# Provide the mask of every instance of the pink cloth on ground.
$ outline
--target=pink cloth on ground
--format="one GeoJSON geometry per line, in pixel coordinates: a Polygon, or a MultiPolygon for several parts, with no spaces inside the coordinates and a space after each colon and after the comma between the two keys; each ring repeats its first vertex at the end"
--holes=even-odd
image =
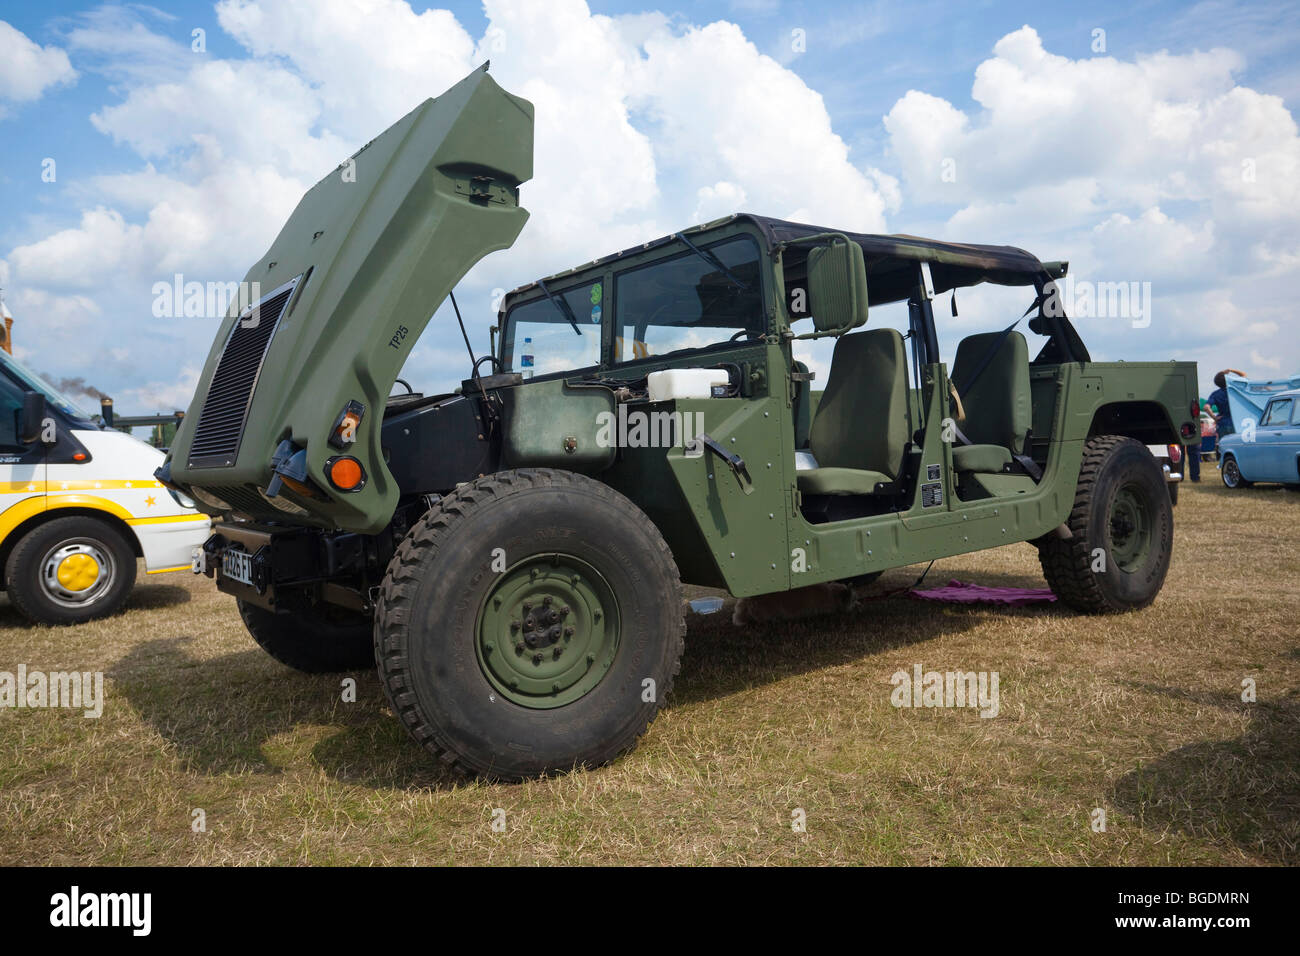
{"type": "Polygon", "coordinates": [[[949,581],[947,586],[926,590],[909,590],[910,596],[920,599],[954,603],[986,603],[1012,605],[1020,605],[1057,601],[1056,597],[1049,588],[988,587],[971,583],[965,583],[955,579],[949,581]]]}

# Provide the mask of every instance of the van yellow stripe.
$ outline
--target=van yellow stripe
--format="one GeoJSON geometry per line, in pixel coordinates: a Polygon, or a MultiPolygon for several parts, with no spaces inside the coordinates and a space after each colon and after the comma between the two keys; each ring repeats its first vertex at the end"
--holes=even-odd
{"type": "Polygon", "coordinates": [[[111,500],[87,495],[65,495],[54,497],[41,495],[21,501],[0,514],[0,541],[18,526],[28,519],[36,515],[55,508],[82,507],[106,512],[128,522],[133,516],[119,505],[111,500]]]}
{"type": "Polygon", "coordinates": [[[31,490],[38,492],[47,491],[55,494],[65,491],[129,490],[162,488],[161,483],[148,479],[101,479],[53,480],[43,479],[39,481],[7,482],[0,482],[0,493],[20,493],[31,490]]]}
{"type": "Polygon", "coordinates": [[[45,511],[59,508],[80,507],[107,512],[119,518],[129,525],[207,521],[209,516],[202,514],[191,514],[137,518],[120,505],[108,499],[89,495],[65,494],[53,496],[38,495],[19,502],[0,513],[0,540],[4,539],[17,527],[30,518],[45,511]]]}
{"type": "Polygon", "coordinates": [[[181,514],[183,515],[155,516],[125,519],[129,525],[162,524],[168,523],[205,521],[210,520],[206,514],[181,514]]]}

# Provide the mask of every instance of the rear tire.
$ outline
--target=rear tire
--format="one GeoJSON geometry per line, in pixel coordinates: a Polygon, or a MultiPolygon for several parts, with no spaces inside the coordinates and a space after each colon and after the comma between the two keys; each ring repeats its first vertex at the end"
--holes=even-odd
{"type": "Polygon", "coordinates": [[[407,535],[389,565],[377,605],[374,638],[380,677],[396,714],[416,740],[443,763],[487,778],[511,781],[605,763],[631,749],[657,713],[679,669],[685,626],[679,574],[671,553],[655,525],[627,498],[598,481],[562,470],[525,469],[482,477],[439,501],[407,535]]]}
{"type": "Polygon", "coordinates": [[[1173,510],[1161,468],[1142,443],[1121,436],[1097,436],[1086,442],[1073,509],[1066,523],[1073,537],[1066,538],[1050,535],[1039,541],[1040,562],[1049,586],[1063,604],[1083,613],[1111,613],[1140,609],[1151,604],[1162,587],[1171,558],[1173,538],[1173,510]]]}
{"type": "Polygon", "coordinates": [[[1237,463],[1233,455],[1229,454],[1223,457],[1220,467],[1221,478],[1225,486],[1231,489],[1238,489],[1248,487],[1252,484],[1242,477],[1237,463]]]}
{"type": "Polygon", "coordinates": [[[132,544],[120,531],[103,521],[87,516],[76,515],[47,521],[28,532],[17,542],[6,563],[5,580],[10,599],[22,614],[34,621],[52,625],[70,625],[114,614],[123,606],[136,579],[136,555],[132,544]]]}
{"type": "Polygon", "coordinates": [[[305,673],[328,673],[373,668],[374,661],[370,619],[358,613],[328,605],[310,605],[284,613],[277,613],[237,599],[240,615],[250,635],[271,656],[283,664],[305,673]]]}

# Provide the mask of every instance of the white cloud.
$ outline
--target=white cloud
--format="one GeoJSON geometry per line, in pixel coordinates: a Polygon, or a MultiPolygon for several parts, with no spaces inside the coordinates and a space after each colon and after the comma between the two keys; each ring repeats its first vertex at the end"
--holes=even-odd
{"type": "MultiPolygon", "coordinates": [[[[115,85],[91,120],[96,130],[139,156],[136,166],[74,185],[80,215],[7,252],[11,301],[60,338],[60,372],[95,371],[119,380],[143,406],[171,403],[167,367],[198,367],[212,339],[212,323],[159,322],[150,316],[151,284],[178,271],[201,280],[239,278],[265,249],[304,190],[373,135],[489,58],[496,81],[536,106],[535,175],[522,192],[532,218],[516,246],[476,267],[459,297],[475,341],[485,347],[491,289],[525,281],[720,215],[745,210],[862,231],[882,231],[901,209],[900,231],[920,233],[927,219],[944,238],[1025,246],[1047,258],[1069,258],[1078,278],[1152,280],[1158,306],[1150,329],[1089,328],[1084,334],[1099,359],[1181,355],[1225,362],[1243,328],[1260,356],[1300,367],[1300,347],[1282,337],[1300,258],[1300,136],[1281,99],[1236,85],[1244,61],[1233,51],[1071,59],[1049,53],[1028,26],[1005,36],[972,75],[973,110],[918,90],[910,91],[883,117],[889,152],[871,165],[852,155],[819,93],[757,47],[731,22],[690,25],[678,14],[593,15],[581,0],[487,0],[484,34],[475,37],[447,10],[414,11],[403,0],[330,0],[308,6],[283,0],[220,0],[217,23],[241,49],[234,56],[197,55],[152,27],[157,15],[134,7],[102,8],[79,19],[66,42],[115,85]]],[[[465,369],[452,322],[441,317],[411,357],[412,377],[429,387],[460,379],[465,369]]]]}
{"type": "MultiPolygon", "coordinates": [[[[1246,324],[1284,305],[1300,269],[1300,135],[1281,99],[1237,84],[1245,63],[1239,54],[1225,48],[1179,55],[1162,52],[1125,61],[1110,55],[1072,59],[1047,52],[1035,30],[1026,26],[1003,37],[975,71],[970,95],[979,108],[966,112],[945,100],[914,89],[901,98],[884,118],[891,152],[899,164],[908,201],[947,211],[940,233],[946,238],[1027,245],[1042,241],[1043,257],[1070,259],[1076,279],[1151,282],[1157,305],[1155,324],[1139,339],[1109,328],[1095,329],[1094,353],[1126,358],[1152,349],[1171,355],[1202,347],[1187,340],[1213,328],[1215,357],[1245,352],[1237,337],[1246,324]]],[[[1300,366],[1300,343],[1275,331],[1268,351],[1285,364],[1300,366]]]]}
{"type": "Polygon", "coordinates": [[[276,0],[221,0],[216,8],[220,26],[270,69],[286,61],[318,93],[321,111],[328,126],[345,134],[373,135],[377,118],[387,126],[427,97],[436,95],[462,78],[471,69],[475,43],[449,10],[429,10],[417,15],[404,0],[335,0],[307,5],[276,0]]]}
{"type": "MultiPolygon", "coordinates": [[[[754,47],[732,23],[683,28],[657,12],[611,18],[593,14],[581,0],[542,5],[514,0],[488,0],[485,33],[476,39],[445,9],[416,13],[403,0],[333,0],[308,7],[285,0],[221,0],[217,22],[245,51],[240,57],[197,56],[151,29],[152,15],[125,7],[84,16],[68,39],[121,89],[120,99],[93,112],[94,128],[142,157],[141,167],[80,185],[87,200],[79,221],[9,251],[15,281],[25,288],[84,302],[61,312],[50,328],[77,328],[88,343],[65,356],[69,365],[92,352],[104,356],[103,339],[157,338],[169,342],[168,361],[200,360],[213,330],[203,323],[160,325],[149,313],[150,286],[178,271],[202,280],[239,278],[269,243],[304,190],[346,156],[428,96],[438,94],[490,57],[495,80],[536,107],[535,174],[522,193],[532,217],[517,246],[474,269],[460,297],[475,339],[485,344],[491,288],[510,286],[747,206],[754,211],[879,230],[899,200],[898,181],[878,170],[855,166],[818,93],[754,47]],[[96,332],[91,304],[121,324],[96,332]],[[148,61],[157,69],[134,69],[125,61],[148,61]]],[[[421,346],[411,360],[421,374],[456,381],[464,374],[460,352],[421,346]]],[[[113,356],[104,368],[138,384],[145,374],[113,356]]],[[[436,345],[447,323],[427,337],[436,345]]]]}
{"type": "Polygon", "coordinates": [[[0,119],[7,115],[6,100],[10,103],[27,103],[37,100],[51,87],[69,84],[75,80],[76,74],[65,51],[55,46],[40,46],[7,22],[0,20],[0,119]]]}
{"type": "Polygon", "coordinates": [[[1251,362],[1257,367],[1273,372],[1280,372],[1282,369],[1282,361],[1276,358],[1272,358],[1262,355],[1258,350],[1252,349],[1250,353],[1251,362]]]}
{"type": "Polygon", "coordinates": [[[702,186],[697,191],[697,201],[692,218],[699,222],[706,222],[747,207],[747,195],[742,188],[731,182],[720,181],[712,186],[702,186]]]}
{"type": "Polygon", "coordinates": [[[259,61],[199,61],[182,79],[134,88],[122,103],[102,109],[90,118],[95,127],[144,157],[156,159],[195,149],[204,138],[221,144],[221,152],[235,159],[273,164],[278,170],[314,181],[350,152],[342,139],[328,132],[320,136],[312,134],[321,113],[319,97],[303,80],[277,66],[259,61]]]}

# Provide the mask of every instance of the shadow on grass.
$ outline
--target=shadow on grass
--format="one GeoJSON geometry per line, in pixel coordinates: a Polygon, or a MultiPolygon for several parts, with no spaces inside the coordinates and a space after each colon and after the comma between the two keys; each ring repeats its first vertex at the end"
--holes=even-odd
{"type": "Polygon", "coordinates": [[[1120,778],[1113,790],[1116,805],[1134,817],[1144,828],[1162,831],[1172,829],[1200,838],[1235,844],[1242,851],[1271,862],[1293,865],[1300,863],[1300,698],[1293,693],[1277,701],[1243,703],[1238,696],[1188,692],[1178,688],[1133,685],[1139,689],[1250,716],[1250,724],[1242,737],[1210,743],[1200,742],[1181,747],[1120,778]]]}
{"type": "Polygon", "coordinates": [[[184,604],[192,601],[192,593],[184,587],[168,584],[146,584],[137,584],[130,594],[124,606],[124,610],[155,610],[184,604]]]}
{"type": "MultiPolygon", "coordinates": [[[[967,631],[992,618],[1006,620],[1062,614],[1055,604],[1021,606],[965,605],[915,600],[902,593],[889,594],[914,584],[917,575],[891,575],[868,588],[858,589],[859,606],[850,612],[736,628],[731,622],[732,604],[713,615],[689,615],[685,655],[674,693],[667,706],[716,698],[811,671],[842,665],[899,648],[967,631]]],[[[981,573],[979,583],[990,586],[1043,587],[1043,581],[1028,575],[981,573]]],[[[949,578],[931,574],[921,588],[945,586],[949,578]]]]}
{"type": "Polygon", "coordinates": [[[30,627],[32,625],[5,596],[0,595],[0,629],[30,627]]]}
{"type": "MultiPolygon", "coordinates": [[[[192,598],[191,592],[185,588],[176,585],[143,583],[135,586],[128,596],[121,613],[134,610],[153,610],[176,606],[190,602],[192,598]]],[[[33,623],[21,614],[7,596],[0,596],[0,628],[33,627],[33,623]]]]}
{"type": "MultiPolygon", "coordinates": [[[[375,788],[448,788],[465,780],[440,766],[409,737],[392,714],[374,671],[327,675],[305,675],[276,663],[257,647],[204,660],[190,651],[196,639],[182,636],[136,644],[109,673],[115,689],[166,740],[186,769],[207,774],[276,773],[306,756],[337,780],[375,788]],[[356,680],[356,703],[342,702],[342,680],[356,680]]],[[[681,677],[667,707],[720,697],[810,671],[835,666],[974,627],[989,614],[1020,617],[1053,612],[1051,608],[966,608],[913,601],[901,595],[864,603],[856,612],[739,629],[730,622],[730,609],[708,617],[691,616],[681,677]]],[[[876,594],[892,588],[887,582],[876,594]]]]}
{"type": "Polygon", "coordinates": [[[340,781],[378,788],[444,788],[463,781],[434,762],[409,737],[390,712],[374,670],[324,675],[301,674],[272,660],[260,647],[203,660],[190,653],[191,637],[157,639],[136,646],[109,672],[116,694],[124,695],[142,718],[165,739],[187,770],[206,774],[277,773],[308,751],[313,762],[340,781]],[[356,681],[356,702],[343,702],[343,681],[348,678],[356,681]]]}

